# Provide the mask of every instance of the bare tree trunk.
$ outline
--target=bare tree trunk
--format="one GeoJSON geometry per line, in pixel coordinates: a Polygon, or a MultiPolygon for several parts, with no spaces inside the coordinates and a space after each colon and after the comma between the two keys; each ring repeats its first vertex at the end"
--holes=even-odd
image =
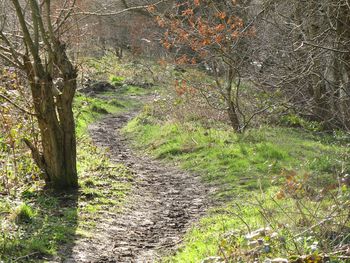
{"type": "Polygon", "coordinates": [[[339,98],[337,102],[339,109],[339,113],[342,124],[344,129],[350,130],[350,63],[350,50],[349,46],[350,38],[350,8],[347,2],[339,1],[337,8],[334,13],[338,14],[337,19],[337,25],[336,29],[337,37],[337,48],[340,50],[346,50],[349,52],[342,55],[338,54],[339,58],[338,58],[337,62],[339,69],[337,75],[339,78],[338,82],[339,98]]]}
{"type": "Polygon", "coordinates": [[[237,112],[237,108],[234,101],[235,101],[232,92],[232,87],[234,76],[234,70],[232,66],[229,66],[229,69],[227,74],[226,87],[226,96],[227,111],[231,124],[231,125],[236,132],[241,132],[240,121],[237,112]]]}
{"type": "MultiPolygon", "coordinates": [[[[316,118],[323,123],[323,126],[327,129],[331,128],[331,109],[329,101],[331,93],[326,84],[326,73],[329,69],[329,65],[325,65],[324,60],[326,59],[321,55],[320,50],[313,48],[309,51],[311,52],[310,56],[312,65],[312,68],[310,74],[311,79],[313,88],[312,94],[314,103],[314,113],[316,118]]],[[[320,1],[310,1],[308,4],[309,18],[307,18],[308,26],[308,41],[317,41],[320,37],[322,33],[323,28],[322,26],[323,18],[320,13],[320,1]]]]}
{"type": "Polygon", "coordinates": [[[240,122],[236,111],[236,108],[233,101],[231,100],[232,101],[227,101],[228,107],[227,111],[231,124],[232,128],[237,132],[241,132],[240,122]]]}
{"type": "MultiPolygon", "coordinates": [[[[66,61],[67,65],[62,65],[69,74],[65,75],[63,82],[63,90],[58,94],[53,94],[56,89],[50,75],[43,71],[39,70],[34,70],[29,61],[26,64],[26,72],[30,83],[34,104],[35,112],[37,116],[42,142],[42,153],[27,142],[26,143],[31,149],[36,162],[39,167],[45,174],[45,180],[47,185],[57,190],[63,190],[78,187],[78,182],[76,166],[76,150],[75,127],[72,105],[73,98],[76,88],[76,71],[71,65],[67,59],[66,61]]],[[[62,54],[55,53],[60,57],[62,54]]]]}

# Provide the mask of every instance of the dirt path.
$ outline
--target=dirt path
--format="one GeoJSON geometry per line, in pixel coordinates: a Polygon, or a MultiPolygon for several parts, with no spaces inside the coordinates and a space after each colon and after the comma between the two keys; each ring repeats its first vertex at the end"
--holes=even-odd
{"type": "Polygon", "coordinates": [[[201,216],[205,210],[207,193],[205,188],[200,182],[199,178],[146,156],[141,156],[133,152],[130,148],[128,140],[121,135],[120,129],[137,113],[133,112],[115,116],[108,116],[101,121],[90,126],[89,130],[95,143],[100,146],[109,148],[112,161],[118,163],[123,163],[129,167],[135,176],[135,184],[123,213],[118,215],[107,214],[103,222],[99,222],[93,238],[87,241],[78,242],[72,250],[72,256],[64,262],[158,262],[161,255],[174,249],[181,241],[184,234],[191,224],[201,216]]]}

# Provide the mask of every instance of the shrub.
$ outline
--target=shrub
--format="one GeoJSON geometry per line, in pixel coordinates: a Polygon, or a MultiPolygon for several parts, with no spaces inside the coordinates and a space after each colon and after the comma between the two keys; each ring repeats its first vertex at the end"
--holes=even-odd
{"type": "Polygon", "coordinates": [[[124,77],[119,76],[111,75],[109,78],[110,83],[115,86],[121,86],[123,83],[125,79],[124,77]]]}
{"type": "Polygon", "coordinates": [[[31,207],[24,203],[22,204],[16,208],[13,214],[14,219],[17,224],[28,223],[30,223],[35,215],[35,213],[31,207]]]}

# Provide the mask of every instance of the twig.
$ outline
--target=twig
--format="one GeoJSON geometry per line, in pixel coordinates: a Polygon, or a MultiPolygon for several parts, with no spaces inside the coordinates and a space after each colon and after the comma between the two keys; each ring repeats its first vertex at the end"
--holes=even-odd
{"type": "Polygon", "coordinates": [[[162,0],[153,4],[145,5],[130,7],[124,9],[119,11],[113,12],[105,12],[101,13],[95,12],[81,12],[75,13],[75,15],[79,14],[80,15],[87,15],[104,16],[108,16],[117,15],[130,11],[135,11],[150,8],[150,7],[158,5],[165,2],[167,2],[170,0],[162,0]]]}
{"type": "Polygon", "coordinates": [[[310,227],[298,234],[293,237],[296,238],[303,235],[304,234],[309,231],[315,228],[316,227],[321,225],[327,222],[333,220],[330,218],[325,218],[325,219],[316,224],[314,224],[314,225],[310,227]]]}
{"type": "Polygon", "coordinates": [[[350,53],[350,51],[344,50],[339,50],[331,48],[318,45],[308,42],[304,41],[302,44],[310,45],[310,46],[322,49],[331,51],[341,53],[350,53]]]}
{"type": "Polygon", "coordinates": [[[4,95],[0,94],[0,98],[4,99],[5,100],[10,103],[10,104],[14,106],[18,109],[27,114],[33,116],[37,116],[37,114],[32,113],[24,109],[20,106],[4,95]]]}
{"type": "Polygon", "coordinates": [[[14,262],[17,262],[22,259],[26,259],[27,257],[27,259],[32,256],[39,253],[40,252],[34,252],[32,253],[31,253],[27,255],[19,257],[15,259],[14,258],[14,262]]]}

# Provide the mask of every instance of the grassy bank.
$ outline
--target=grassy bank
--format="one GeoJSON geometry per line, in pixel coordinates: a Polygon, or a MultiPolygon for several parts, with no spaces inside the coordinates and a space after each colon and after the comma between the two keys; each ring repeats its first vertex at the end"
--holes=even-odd
{"type": "Polygon", "coordinates": [[[269,127],[253,129],[242,135],[235,134],[227,127],[221,125],[214,128],[203,127],[199,122],[190,121],[186,122],[169,121],[164,117],[162,122],[152,111],[148,106],[143,114],[129,123],[125,130],[135,141],[136,145],[158,158],[165,159],[202,175],[203,181],[217,188],[214,199],[219,200],[221,205],[211,210],[187,235],[184,244],[174,256],[164,260],[170,262],[198,262],[211,256],[217,257],[218,262],[262,262],[267,259],[279,257],[288,258],[293,262],[324,262],[322,261],[293,261],[313,258],[323,260],[330,255],[334,262],[346,262],[339,255],[340,251],[349,241],[349,212],[346,208],[349,203],[349,189],[341,181],[350,168],[349,151],[349,139],[341,136],[319,135],[297,129],[277,127],[269,127]]]}
{"type": "Polygon", "coordinates": [[[98,93],[93,96],[87,96],[81,93],[78,93],[75,98],[74,105],[74,113],[76,117],[76,128],[77,136],[80,137],[87,133],[87,128],[89,124],[97,120],[107,114],[115,114],[134,109],[141,106],[141,102],[136,98],[142,96],[149,94],[153,91],[151,89],[147,89],[141,88],[134,86],[124,86],[122,87],[118,87],[118,89],[100,93],[98,93]]]}

